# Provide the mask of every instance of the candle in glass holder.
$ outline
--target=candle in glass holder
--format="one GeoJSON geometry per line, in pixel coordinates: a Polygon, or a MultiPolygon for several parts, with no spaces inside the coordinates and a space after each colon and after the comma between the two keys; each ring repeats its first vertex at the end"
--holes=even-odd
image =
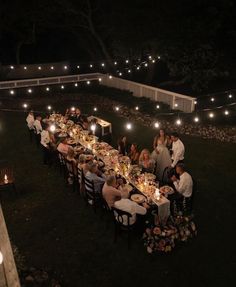
{"type": "Polygon", "coordinates": [[[6,174],[4,176],[4,183],[7,184],[8,182],[8,178],[6,174]]]}
{"type": "Polygon", "coordinates": [[[158,188],[156,188],[155,193],[156,198],[159,202],[160,198],[160,192],[158,188]]]}

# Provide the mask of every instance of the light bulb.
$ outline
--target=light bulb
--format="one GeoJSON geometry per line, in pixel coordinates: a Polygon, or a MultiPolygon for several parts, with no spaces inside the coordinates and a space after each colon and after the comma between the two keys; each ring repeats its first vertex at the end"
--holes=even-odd
{"type": "Polygon", "coordinates": [[[28,93],[32,93],[32,89],[28,89],[28,93]]]}
{"type": "Polygon", "coordinates": [[[56,126],[55,125],[51,125],[49,128],[51,132],[55,132],[56,128],[56,126]]]}
{"type": "Polygon", "coordinates": [[[159,128],[160,125],[159,122],[155,122],[154,125],[155,128],[159,128]]]}
{"type": "Polygon", "coordinates": [[[228,97],[231,98],[233,97],[232,94],[229,94],[228,97]]]}
{"type": "Polygon", "coordinates": [[[176,119],[176,124],[179,125],[183,124],[182,123],[182,122],[179,118],[177,121],[176,119]]]}
{"type": "Polygon", "coordinates": [[[119,111],[119,107],[118,106],[114,108],[116,109],[114,110],[119,111]]]}
{"type": "Polygon", "coordinates": [[[10,70],[11,68],[13,71],[14,67],[15,66],[10,66],[10,70]]]}
{"type": "Polygon", "coordinates": [[[74,86],[77,87],[78,85],[78,83],[75,83],[74,86]]]}
{"type": "Polygon", "coordinates": [[[212,118],[214,118],[214,113],[209,113],[209,117],[212,118]]]}
{"type": "Polygon", "coordinates": [[[109,75],[109,79],[112,79],[112,75],[109,75]]]}
{"type": "Polygon", "coordinates": [[[133,129],[132,128],[132,124],[131,123],[127,123],[126,125],[126,129],[129,130],[133,129]]]}
{"type": "Polygon", "coordinates": [[[10,90],[10,94],[12,95],[15,94],[14,90],[10,90]]]}
{"type": "Polygon", "coordinates": [[[64,68],[64,70],[67,70],[68,68],[69,67],[65,65],[64,68]]]}
{"type": "Polygon", "coordinates": [[[95,108],[92,110],[97,111],[97,107],[93,107],[95,108]]]}
{"type": "Polygon", "coordinates": [[[25,102],[23,105],[23,108],[27,108],[28,106],[25,102]]]}
{"type": "Polygon", "coordinates": [[[211,102],[214,102],[216,100],[213,98],[211,98],[211,102]]]}
{"type": "Polygon", "coordinates": [[[27,70],[27,68],[28,67],[24,66],[24,70],[27,70]]]}
{"type": "Polygon", "coordinates": [[[199,122],[199,118],[197,117],[195,117],[194,120],[194,122],[197,122],[195,123],[199,122]]]}
{"type": "Polygon", "coordinates": [[[54,66],[51,66],[50,69],[53,70],[54,70],[54,66]]]}
{"type": "Polygon", "coordinates": [[[225,115],[229,115],[229,111],[227,110],[225,110],[224,113],[225,115]]]}
{"type": "Polygon", "coordinates": [[[160,109],[160,105],[156,105],[156,108],[159,109],[160,109]]]}
{"type": "Polygon", "coordinates": [[[87,85],[90,85],[90,81],[87,81],[87,85]]]}
{"type": "Polygon", "coordinates": [[[136,105],[135,110],[139,110],[139,107],[137,106],[136,105]]]}
{"type": "Polygon", "coordinates": [[[50,88],[48,87],[46,87],[46,91],[50,91],[50,88]]]}
{"type": "Polygon", "coordinates": [[[50,110],[53,108],[49,105],[48,107],[47,105],[47,109],[50,110]]]}
{"type": "Polygon", "coordinates": [[[64,85],[63,86],[62,84],[61,89],[64,89],[64,85]]]}
{"type": "Polygon", "coordinates": [[[40,65],[38,68],[38,70],[41,70],[42,69],[40,65]]]}

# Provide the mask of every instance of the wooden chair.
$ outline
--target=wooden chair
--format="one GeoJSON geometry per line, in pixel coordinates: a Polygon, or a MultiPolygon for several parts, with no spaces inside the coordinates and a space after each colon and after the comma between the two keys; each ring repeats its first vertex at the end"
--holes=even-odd
{"type": "Polygon", "coordinates": [[[112,208],[113,217],[114,225],[114,242],[118,241],[117,240],[118,234],[122,231],[123,231],[127,232],[128,240],[128,250],[130,247],[130,233],[133,228],[135,225],[136,224],[130,225],[130,219],[132,216],[129,212],[123,211],[117,208],[113,207],[112,208]],[[126,223],[128,224],[125,224],[126,223]]]}
{"type": "Polygon", "coordinates": [[[96,214],[97,209],[99,206],[101,202],[101,196],[99,192],[95,191],[94,182],[86,178],[86,175],[84,179],[85,181],[85,200],[87,205],[89,205],[89,203],[92,207],[93,205],[93,209],[96,214]]]}
{"type": "Polygon", "coordinates": [[[78,165],[77,170],[77,176],[78,180],[77,178],[78,184],[78,194],[81,195],[83,196],[81,197],[85,197],[85,178],[83,169],[81,169],[78,165]]]}
{"type": "Polygon", "coordinates": [[[73,161],[69,161],[69,160],[65,158],[65,162],[67,170],[67,181],[69,177],[73,182],[72,187],[73,185],[73,192],[75,192],[77,187],[78,187],[78,182],[77,169],[74,162],[73,161]]]}

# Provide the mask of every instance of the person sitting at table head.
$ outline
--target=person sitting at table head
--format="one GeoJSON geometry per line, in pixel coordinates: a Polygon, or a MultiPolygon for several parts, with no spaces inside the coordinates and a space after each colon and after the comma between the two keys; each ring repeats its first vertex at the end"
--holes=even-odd
{"type": "Polygon", "coordinates": [[[85,177],[89,180],[94,182],[94,186],[95,192],[101,192],[101,188],[105,181],[105,179],[103,175],[101,177],[97,175],[98,173],[98,168],[97,163],[93,162],[92,162],[88,164],[88,170],[86,174],[85,173],[85,177]]]}
{"type": "Polygon", "coordinates": [[[67,143],[67,139],[66,137],[62,139],[57,148],[57,150],[65,156],[67,156],[68,151],[69,147],[69,145],[67,143]]]}
{"type": "Polygon", "coordinates": [[[131,160],[131,164],[134,165],[138,164],[139,160],[139,154],[140,156],[138,149],[138,147],[136,143],[132,143],[134,144],[131,144],[129,156],[131,160]]]}
{"type": "Polygon", "coordinates": [[[177,192],[182,195],[182,196],[187,198],[191,197],[193,189],[193,181],[191,175],[187,172],[183,163],[178,163],[176,166],[176,172],[179,176],[179,180],[174,174],[171,178],[172,181],[177,192]]]}
{"type": "Polygon", "coordinates": [[[117,184],[116,177],[112,175],[111,175],[109,176],[108,176],[102,190],[102,193],[103,197],[107,203],[110,209],[114,204],[115,202],[116,201],[120,199],[121,199],[121,192],[118,188],[117,190],[117,184]]]}
{"type": "Polygon", "coordinates": [[[155,163],[153,159],[151,158],[150,153],[148,149],[143,149],[140,155],[139,160],[139,164],[142,169],[143,172],[153,173],[155,165],[155,163]]]}
{"type": "MultiPolygon", "coordinates": [[[[129,199],[128,200],[129,195],[126,190],[122,190],[121,193],[121,199],[117,201],[114,203],[114,207],[123,211],[125,211],[131,214],[131,217],[129,221],[130,225],[133,225],[136,221],[136,214],[145,215],[149,207],[148,204],[144,203],[141,205],[129,199]]],[[[127,216],[124,216],[123,220],[123,224],[125,225],[129,225],[128,224],[127,216]]]]}
{"type": "Polygon", "coordinates": [[[179,138],[179,137],[178,133],[174,132],[171,134],[172,148],[172,157],[171,155],[172,162],[171,167],[174,167],[178,164],[176,163],[180,163],[184,161],[185,148],[183,143],[179,138]]]}

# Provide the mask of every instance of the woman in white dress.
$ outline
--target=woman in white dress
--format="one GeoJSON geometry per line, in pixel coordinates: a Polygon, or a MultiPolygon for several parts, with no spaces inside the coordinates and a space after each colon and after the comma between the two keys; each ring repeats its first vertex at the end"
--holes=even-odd
{"type": "Polygon", "coordinates": [[[154,150],[151,155],[152,159],[156,162],[156,175],[159,181],[160,179],[161,181],[163,174],[163,173],[166,167],[170,166],[171,164],[172,163],[170,154],[168,149],[165,145],[161,139],[158,139],[156,148],[154,150]]]}

